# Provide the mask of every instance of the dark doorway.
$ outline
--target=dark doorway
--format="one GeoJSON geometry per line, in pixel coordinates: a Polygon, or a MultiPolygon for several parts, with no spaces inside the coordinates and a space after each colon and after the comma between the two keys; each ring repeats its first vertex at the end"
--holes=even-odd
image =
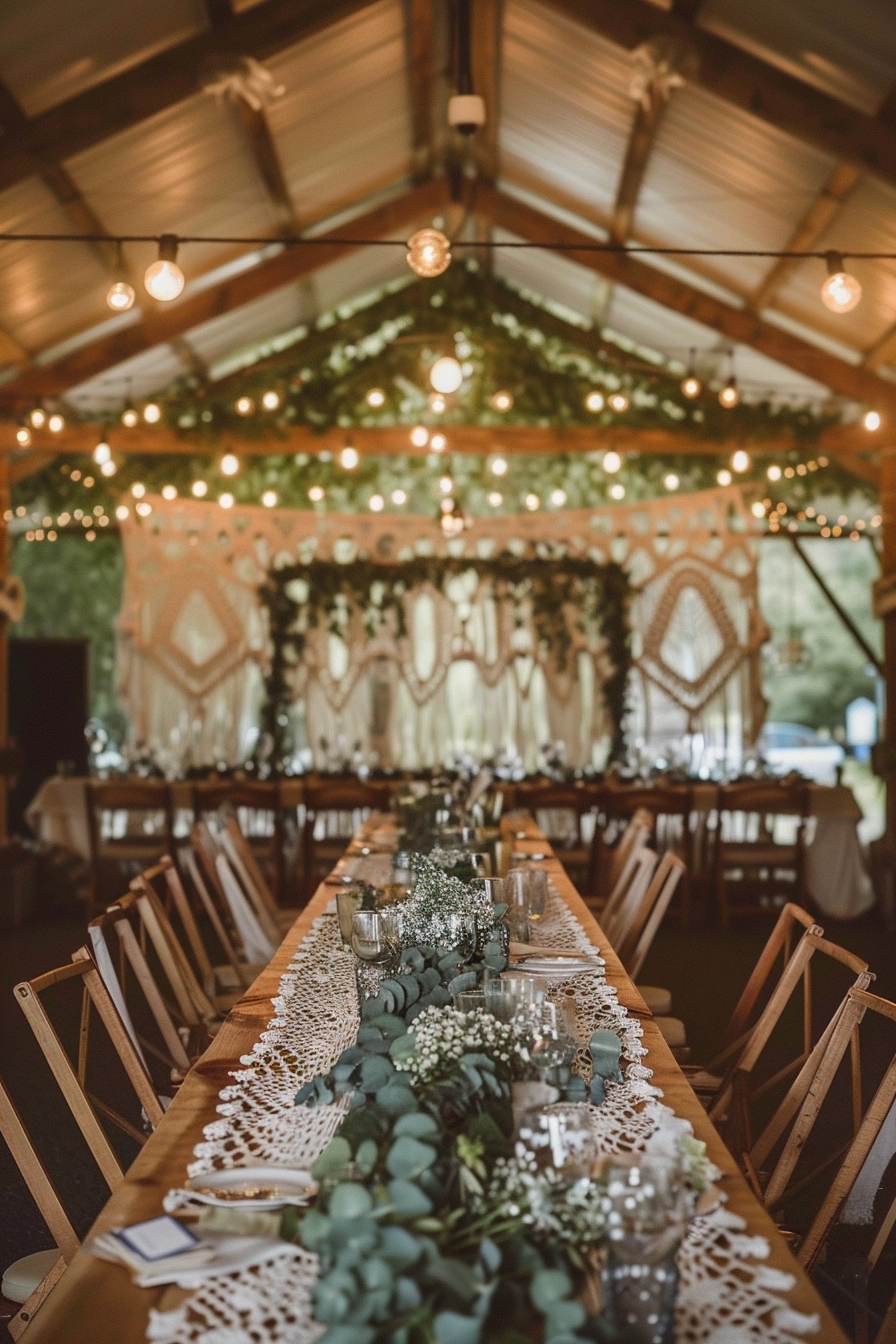
{"type": "Polygon", "coordinates": [[[9,733],[18,745],[21,763],[17,784],[9,796],[9,829],[11,833],[30,834],[24,819],[25,810],[44,780],[61,771],[81,775],[87,774],[87,746],[84,731],[88,717],[89,643],[86,639],[25,638],[9,640],[9,733]]]}

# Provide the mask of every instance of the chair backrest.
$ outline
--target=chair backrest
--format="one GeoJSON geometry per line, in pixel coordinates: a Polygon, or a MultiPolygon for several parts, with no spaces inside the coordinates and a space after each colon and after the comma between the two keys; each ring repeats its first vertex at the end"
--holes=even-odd
{"type": "MultiPolygon", "coordinates": [[[[196,1028],[216,1021],[220,1015],[195,974],[184,949],[158,895],[142,873],[131,882],[133,906],[140,924],[142,941],[148,940],[152,945],[174,999],[168,1010],[188,1028],[196,1028]]],[[[121,902],[127,910],[131,910],[130,902],[121,902]]]]}
{"type": "Polygon", "coordinates": [[[171,923],[176,916],[182,931],[182,946],[185,941],[193,960],[194,967],[201,982],[207,987],[214,983],[214,968],[179,873],[171,857],[165,854],[158,863],[143,871],[139,876],[153,889],[171,923]]]}
{"type": "Polygon", "coordinates": [[[160,849],[172,848],[173,816],[170,787],[164,780],[87,780],[85,787],[91,843],[94,853],[114,852],[116,844],[137,840],[146,840],[149,844],[157,835],[160,849]],[[117,814],[123,823],[121,836],[117,836],[109,818],[115,820],[117,814]],[[150,831],[146,829],[148,819],[155,823],[150,831]],[[135,821],[141,829],[132,828],[135,821]]]}
{"type": "Polygon", "coordinates": [[[146,1136],[102,1099],[89,1092],[87,1076],[90,1010],[92,1006],[102,1022],[148,1121],[153,1127],[161,1120],[163,1111],[151,1079],[118,1013],[87,948],[83,947],[74,952],[72,963],[16,985],[14,993],[72,1113],[110,1189],[116,1189],[124,1174],[96,1114],[105,1116],[141,1144],[146,1136]],[[79,979],[83,988],[77,1071],[72,1064],[41,1000],[41,995],[55,985],[79,979]]]}
{"type": "Polygon", "coordinates": [[[803,781],[775,780],[740,781],[721,787],[718,793],[719,826],[723,832],[722,817],[740,813],[757,819],[768,830],[768,822],[777,817],[793,817],[799,821],[799,834],[809,813],[810,798],[808,785],[803,781]]]}
{"type": "Polygon", "coordinates": [[[638,975],[674,893],[686,870],[685,862],[671,851],[666,851],[658,865],[632,922],[617,950],[621,962],[631,978],[635,979],[638,975]]]}
{"type": "Polygon", "coordinates": [[[658,864],[658,858],[655,852],[644,844],[633,852],[626,870],[622,873],[605,906],[600,919],[601,928],[614,948],[618,948],[620,942],[624,938],[632,924],[658,864]]]}
{"type": "Polygon", "coordinates": [[[210,881],[201,856],[195,848],[196,827],[194,830],[194,846],[182,851],[181,862],[193,889],[198,897],[231,966],[239,973],[239,965],[248,961],[222,892],[219,888],[216,871],[212,864],[212,870],[215,874],[215,881],[210,881]]]}
{"type": "Polygon", "coordinates": [[[270,863],[272,880],[275,891],[278,895],[283,887],[284,845],[284,815],[279,785],[271,781],[208,781],[195,785],[192,792],[195,822],[203,823],[211,815],[233,812],[240,816],[240,823],[245,833],[270,863]]]}
{"type": "Polygon", "coordinates": [[[532,813],[539,811],[573,811],[579,819],[595,810],[598,795],[594,787],[559,784],[536,784],[518,786],[517,805],[524,807],[532,813]]]}
{"type": "Polygon", "coordinates": [[[645,808],[639,806],[631,816],[620,838],[610,853],[610,860],[608,868],[608,888],[611,893],[619,881],[623,879],[638,850],[647,844],[653,828],[654,819],[652,814],[645,808]]]}
{"type": "Polygon", "coordinates": [[[280,942],[277,920],[278,906],[251,852],[251,848],[242,833],[235,816],[231,814],[226,819],[225,824],[218,836],[219,844],[265,932],[276,943],[280,942]]]}
{"type": "Polygon", "coordinates": [[[190,1061],[140,940],[134,928],[136,922],[140,926],[137,898],[131,892],[88,925],[94,961],[134,1045],[150,1073],[146,1057],[151,1054],[175,1074],[185,1075],[190,1066],[190,1061]],[[147,1008],[155,1024],[159,1040],[151,1040],[140,1032],[142,1006],[147,1008]],[[109,939],[114,935],[118,947],[112,949],[109,939]],[[113,950],[118,952],[118,970],[114,963],[113,950]],[[133,1002],[138,990],[143,1004],[133,1002]]]}

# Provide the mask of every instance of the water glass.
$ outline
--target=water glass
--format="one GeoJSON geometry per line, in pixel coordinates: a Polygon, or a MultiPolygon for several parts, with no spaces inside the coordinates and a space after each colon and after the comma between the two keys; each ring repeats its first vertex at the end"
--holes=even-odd
{"type": "Polygon", "coordinates": [[[519,1017],[527,1018],[532,1016],[535,1009],[543,1003],[546,991],[545,982],[536,977],[510,975],[501,977],[495,981],[487,980],[484,984],[486,1007],[489,1013],[504,1022],[510,1022],[519,1017]]]}
{"type": "Polygon", "coordinates": [[[363,962],[381,964],[395,962],[400,954],[400,942],[394,914],[388,911],[378,910],[355,910],[352,916],[351,945],[356,956],[363,962]]]}
{"type": "Polygon", "coordinates": [[[548,874],[545,870],[516,868],[507,873],[506,886],[511,910],[517,911],[532,923],[536,923],[543,918],[546,910],[548,893],[548,874]]]}
{"type": "Polygon", "coordinates": [[[486,1011],[486,1005],[485,992],[481,989],[458,991],[453,997],[453,1007],[461,1012],[486,1011]]]}
{"type": "Polygon", "coordinates": [[[351,947],[352,939],[352,928],[353,916],[359,907],[362,896],[361,888],[344,888],[337,891],[336,896],[337,914],[340,934],[343,944],[347,948],[351,947]]]}

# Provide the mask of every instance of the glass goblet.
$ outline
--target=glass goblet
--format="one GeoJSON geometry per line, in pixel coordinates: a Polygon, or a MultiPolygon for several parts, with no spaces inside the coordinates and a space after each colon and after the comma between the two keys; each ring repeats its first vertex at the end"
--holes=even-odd
{"type": "Polygon", "coordinates": [[[380,910],[356,910],[352,917],[351,947],[356,956],[365,963],[383,964],[395,962],[400,952],[400,943],[395,918],[391,912],[380,910]]]}

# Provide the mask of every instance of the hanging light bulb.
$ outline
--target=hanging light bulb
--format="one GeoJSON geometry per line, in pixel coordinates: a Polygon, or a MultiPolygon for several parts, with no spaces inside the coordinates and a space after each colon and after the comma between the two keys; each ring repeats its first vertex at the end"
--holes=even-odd
{"type": "Polygon", "coordinates": [[[457,391],[463,380],[463,371],[460,362],[453,356],[441,356],[432,366],[429,373],[429,380],[432,387],[437,393],[445,395],[451,394],[457,391]]]}
{"type": "Polygon", "coordinates": [[[734,472],[739,473],[747,472],[751,465],[751,459],[749,454],[743,450],[738,450],[732,455],[731,462],[731,467],[734,472]]]}
{"type": "Polygon", "coordinates": [[[447,439],[445,434],[439,432],[432,435],[429,441],[429,445],[433,452],[438,453],[444,452],[447,446],[447,439]]]}
{"type": "Polygon", "coordinates": [[[107,306],[115,313],[125,312],[132,308],[136,299],[136,293],[133,287],[127,280],[118,279],[111,284],[106,295],[107,306]]]}
{"type": "Polygon", "coordinates": [[[695,369],[695,351],[693,348],[690,353],[689,367],[686,375],[682,381],[680,386],[683,395],[689,399],[697,398],[702,390],[702,385],[701,380],[697,377],[695,369]]]}
{"type": "Polygon", "coordinates": [[[191,491],[195,498],[203,498],[206,496],[208,489],[207,483],[203,480],[197,480],[192,483],[191,491]]]}
{"type": "Polygon", "coordinates": [[[861,300],[862,289],[858,280],[844,270],[842,255],[834,251],[828,251],[825,256],[826,265],[828,274],[821,287],[822,302],[831,311],[838,314],[844,314],[853,310],[861,300]]]}
{"type": "Polygon", "coordinates": [[[447,407],[446,399],[441,393],[431,393],[428,400],[430,408],[435,414],[443,414],[447,407]]]}
{"type": "Polygon", "coordinates": [[[122,412],[121,417],[121,421],[124,426],[128,428],[133,428],[139,423],[139,416],[137,412],[133,407],[129,405],[122,412]]]}
{"type": "Polygon", "coordinates": [[[488,494],[487,499],[488,504],[493,508],[500,507],[503,502],[503,497],[499,491],[493,491],[488,494]]]}
{"type": "Polygon", "coordinates": [[[731,375],[720,391],[718,397],[721,406],[726,409],[732,409],[738,405],[740,397],[737,381],[734,375],[731,375]]]}
{"type": "Polygon", "coordinates": [[[357,467],[360,459],[357,450],[350,442],[345,445],[340,454],[340,465],[347,470],[352,470],[357,467]]]}
{"type": "Polygon", "coordinates": [[[540,497],[534,493],[530,493],[526,495],[524,500],[525,506],[529,511],[536,511],[539,509],[541,502],[540,497]]]}
{"type": "Polygon", "coordinates": [[[391,492],[391,499],[393,503],[399,506],[404,505],[407,501],[407,494],[403,489],[397,488],[391,492]]]}
{"type": "Polygon", "coordinates": [[[440,492],[444,495],[451,495],[454,487],[453,478],[449,475],[444,475],[440,478],[439,485],[440,492]]]}
{"type": "Polygon", "coordinates": [[[513,396],[509,392],[501,390],[495,393],[491,399],[491,406],[497,411],[503,413],[509,411],[513,405],[513,396]]]}
{"type": "Polygon", "coordinates": [[[60,433],[65,427],[65,421],[63,416],[59,413],[55,413],[47,419],[47,428],[53,433],[60,433]]]}
{"type": "Polygon", "coordinates": [[[614,474],[620,470],[622,465],[622,458],[620,454],[614,450],[610,450],[604,454],[602,461],[602,467],[605,472],[609,474],[614,474]]]}
{"type": "Polygon", "coordinates": [[[622,413],[627,410],[630,404],[629,398],[622,390],[614,393],[609,397],[608,402],[609,406],[617,413],[622,413]]]}
{"type": "Polygon", "coordinates": [[[616,483],[609,489],[610,496],[616,501],[621,501],[625,496],[625,487],[620,483],[616,483]]]}
{"type": "Polygon", "coordinates": [[[164,499],[170,502],[177,498],[178,492],[177,488],[171,484],[167,484],[163,486],[161,493],[164,499]]]}
{"type": "Polygon", "coordinates": [[[870,410],[865,412],[862,420],[863,426],[868,432],[873,432],[879,429],[882,422],[880,414],[875,410],[870,410]]]}
{"type": "Polygon", "coordinates": [[[502,457],[496,457],[491,463],[490,470],[493,475],[499,477],[506,475],[508,468],[508,462],[502,457]]]}
{"type": "Polygon", "coordinates": [[[423,278],[432,278],[441,274],[447,269],[451,260],[450,241],[440,230],[427,228],[418,231],[408,239],[407,263],[414,273],[423,278]]]}
{"type": "Polygon", "coordinates": [[[262,405],[265,410],[274,411],[278,409],[280,405],[280,394],[275,390],[272,389],[265,392],[262,397],[262,405]]]}
{"type": "Polygon", "coordinates": [[[242,416],[248,416],[254,411],[255,407],[253,399],[249,396],[243,395],[236,400],[235,407],[237,413],[242,416]]]}
{"type": "Polygon", "coordinates": [[[366,394],[365,399],[368,406],[375,409],[381,408],[386,403],[386,394],[381,388],[372,388],[366,394]]]}
{"type": "Polygon", "coordinates": [[[368,500],[369,509],[374,512],[380,512],[383,510],[385,501],[381,494],[376,493],[368,500]]]}
{"type": "Polygon", "coordinates": [[[429,430],[424,426],[417,425],[411,430],[410,439],[412,446],[419,448],[425,447],[429,441],[429,430]]]}
{"type": "Polygon", "coordinates": [[[452,499],[442,499],[440,513],[440,523],[443,534],[449,538],[460,535],[468,525],[468,521],[459,505],[452,499]]]}
{"type": "Polygon", "coordinates": [[[323,501],[325,497],[325,492],[324,488],[318,485],[314,485],[308,489],[308,496],[309,500],[315,503],[323,501]]]}
{"type": "Polygon", "coordinates": [[[171,234],[165,234],[160,237],[158,259],[147,268],[144,277],[144,283],[148,293],[159,302],[168,302],[177,298],[183,290],[185,282],[184,274],[177,263],[178,243],[176,237],[171,234]]]}
{"type": "Polygon", "coordinates": [[[221,507],[225,509],[229,509],[233,507],[235,500],[233,494],[226,491],[219,496],[218,502],[221,507]]]}
{"type": "Polygon", "coordinates": [[[718,472],[716,477],[718,484],[724,487],[730,486],[732,482],[732,473],[726,469],[721,469],[718,472]]]}
{"type": "Polygon", "coordinates": [[[776,464],[769,466],[766,473],[769,480],[775,482],[780,480],[782,475],[782,468],[776,464]]]}
{"type": "Polygon", "coordinates": [[[664,476],[663,481],[664,487],[669,491],[676,491],[680,483],[681,482],[677,474],[670,472],[664,476]]]}
{"type": "Polygon", "coordinates": [[[146,488],[144,484],[138,481],[133,483],[131,487],[131,492],[135,499],[142,499],[146,492],[146,488]]]}
{"type": "Polygon", "coordinates": [[[239,470],[239,460],[235,453],[229,452],[222,457],[220,464],[221,473],[227,476],[235,476],[239,470]]]}
{"type": "Polygon", "coordinates": [[[111,449],[109,443],[102,441],[97,444],[93,450],[92,456],[95,463],[101,466],[109,461],[111,457],[111,449]]]}
{"type": "Polygon", "coordinates": [[[602,393],[598,391],[590,391],[585,398],[585,405],[587,410],[593,413],[598,413],[604,409],[605,403],[605,399],[602,393]]]}
{"type": "Polygon", "coordinates": [[[151,402],[147,402],[143,409],[143,417],[146,423],[153,424],[160,422],[162,412],[160,407],[157,403],[151,402]]]}
{"type": "Polygon", "coordinates": [[[33,428],[38,429],[42,428],[46,424],[47,418],[46,413],[40,405],[32,409],[29,416],[30,422],[33,428]]]}
{"type": "Polygon", "coordinates": [[[31,435],[29,430],[25,426],[20,426],[16,432],[16,441],[19,447],[26,448],[31,445],[31,435]]]}
{"type": "Polygon", "coordinates": [[[567,493],[561,488],[556,488],[551,492],[550,499],[551,503],[556,507],[562,507],[567,501],[567,493]]]}

